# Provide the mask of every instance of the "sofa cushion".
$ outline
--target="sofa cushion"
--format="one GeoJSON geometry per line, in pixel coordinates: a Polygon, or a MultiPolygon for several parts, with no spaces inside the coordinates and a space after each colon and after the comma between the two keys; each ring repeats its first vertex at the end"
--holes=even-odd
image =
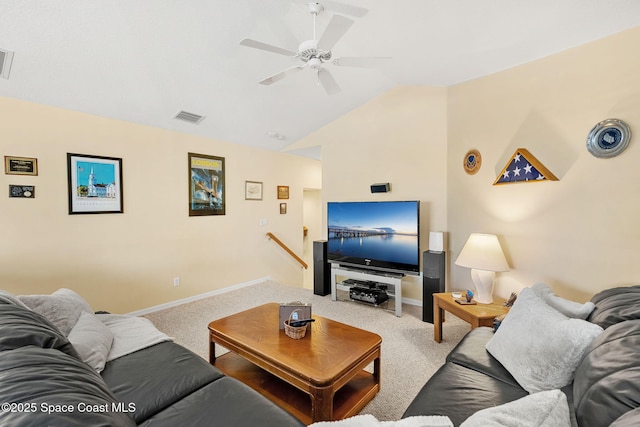
{"type": "Polygon", "coordinates": [[[62,288],[50,295],[23,295],[18,297],[22,302],[32,310],[41,314],[59,328],[62,333],[67,336],[77,321],[83,311],[93,313],[90,305],[75,292],[65,288],[62,288]]]}
{"type": "Polygon", "coordinates": [[[304,424],[247,386],[232,378],[222,377],[187,396],[141,424],[141,426],[166,427],[182,426],[211,425],[230,427],[258,426],[263,427],[300,427],[304,424]]]}
{"type": "Polygon", "coordinates": [[[136,403],[136,411],[132,414],[135,421],[139,423],[162,411],[207,384],[223,376],[221,372],[196,354],[181,346],[172,342],[163,342],[116,359],[107,363],[101,374],[106,383],[120,401],[136,403]]]}
{"type": "Polygon", "coordinates": [[[114,337],[110,330],[94,315],[84,311],[69,334],[68,338],[78,352],[82,360],[98,372],[101,372],[104,368],[106,361],[111,349],[114,337]]]}
{"type": "Polygon", "coordinates": [[[47,426],[51,427],[76,426],[135,426],[133,420],[124,412],[118,410],[118,402],[97,373],[84,363],[55,349],[27,346],[13,350],[0,352],[0,401],[4,403],[20,403],[22,407],[16,407],[16,411],[0,411],[0,425],[13,426],[47,426]]]}
{"type": "Polygon", "coordinates": [[[586,353],[576,372],[576,378],[574,384],[574,401],[577,420],[580,424],[589,425],[608,425],[628,411],[640,407],[640,360],[637,355],[640,347],[640,319],[627,321],[610,326],[593,343],[586,353]]]}
{"type": "Polygon", "coordinates": [[[500,327],[486,346],[487,350],[502,364],[524,389],[532,393],[564,387],[572,381],[575,371],[587,347],[602,332],[602,328],[584,320],[569,318],[546,304],[532,289],[524,288],[509,313],[502,322],[500,327]]]}
{"type": "Polygon", "coordinates": [[[499,406],[486,408],[474,414],[461,424],[461,427],[570,427],[571,423],[568,404],[565,394],[557,389],[532,394],[511,402],[499,406]]]}
{"type": "Polygon", "coordinates": [[[478,327],[468,332],[449,354],[446,360],[480,372],[493,378],[515,386],[519,386],[517,382],[513,377],[485,348],[488,341],[493,337],[494,333],[493,329],[488,327],[478,327]]]}
{"type": "Polygon", "coordinates": [[[420,415],[445,415],[449,417],[455,426],[459,426],[466,419],[478,411],[488,407],[497,406],[510,401],[517,400],[529,394],[518,385],[512,385],[493,378],[475,370],[453,363],[446,363],[434,374],[417,395],[403,414],[403,418],[420,415]]]}
{"type": "Polygon", "coordinates": [[[612,325],[619,323],[626,320],[640,319],[640,286],[631,286],[629,287],[620,287],[608,289],[600,292],[593,296],[591,300],[595,305],[595,308],[587,320],[599,325],[605,329],[612,325]]]}
{"type": "Polygon", "coordinates": [[[531,286],[531,289],[551,307],[559,311],[566,316],[572,318],[576,318],[584,320],[588,318],[595,306],[593,302],[590,301],[583,304],[562,298],[558,296],[545,284],[539,282],[531,286]]]}
{"type": "Polygon", "coordinates": [[[21,306],[12,304],[0,303],[0,352],[19,348],[25,346],[34,346],[42,348],[51,348],[59,350],[74,357],[79,358],[78,354],[72,345],[64,335],[57,328],[41,315],[21,306]]]}

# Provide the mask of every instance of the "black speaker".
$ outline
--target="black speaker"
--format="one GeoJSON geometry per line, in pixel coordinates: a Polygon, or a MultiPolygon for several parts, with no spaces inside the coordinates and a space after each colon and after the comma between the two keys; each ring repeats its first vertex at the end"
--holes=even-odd
{"type": "Polygon", "coordinates": [[[423,255],[423,321],[433,323],[434,319],[433,302],[433,294],[438,293],[445,292],[445,279],[446,257],[445,252],[439,252],[425,251],[423,255]]]}
{"type": "Polygon", "coordinates": [[[330,285],[331,287],[331,270],[330,265],[327,259],[327,241],[313,241],[313,257],[314,279],[314,294],[324,296],[331,293],[330,285]]]}
{"type": "Polygon", "coordinates": [[[390,191],[390,184],[388,183],[376,183],[371,185],[371,193],[385,193],[390,191]]]}

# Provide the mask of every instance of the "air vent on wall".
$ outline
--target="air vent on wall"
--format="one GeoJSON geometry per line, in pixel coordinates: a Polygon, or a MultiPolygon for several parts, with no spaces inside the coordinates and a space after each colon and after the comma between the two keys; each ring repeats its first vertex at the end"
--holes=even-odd
{"type": "Polygon", "coordinates": [[[197,124],[201,122],[205,117],[197,114],[191,113],[184,111],[179,111],[174,117],[174,118],[185,121],[190,123],[197,124]]]}
{"type": "Polygon", "coordinates": [[[15,52],[0,49],[0,78],[8,79],[14,53],[15,52]]]}

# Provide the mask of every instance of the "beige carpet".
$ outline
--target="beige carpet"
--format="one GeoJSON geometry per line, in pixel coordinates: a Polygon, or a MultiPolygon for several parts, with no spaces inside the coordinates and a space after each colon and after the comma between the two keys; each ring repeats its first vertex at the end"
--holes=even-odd
{"type": "Polygon", "coordinates": [[[381,380],[381,392],[363,409],[362,414],[372,414],[379,420],[396,420],[400,418],[409,404],[427,380],[444,362],[446,356],[469,329],[469,325],[449,313],[443,327],[443,341],[439,344],[433,340],[433,325],[422,321],[422,308],[403,304],[403,315],[400,319],[392,312],[362,304],[343,301],[332,302],[330,296],[317,296],[310,290],[286,286],[273,282],[264,282],[179,306],[145,315],[163,332],[174,338],[176,342],[188,348],[207,360],[209,348],[207,324],[211,321],[268,302],[282,302],[299,301],[312,303],[312,313],[377,333],[382,337],[381,380]]]}

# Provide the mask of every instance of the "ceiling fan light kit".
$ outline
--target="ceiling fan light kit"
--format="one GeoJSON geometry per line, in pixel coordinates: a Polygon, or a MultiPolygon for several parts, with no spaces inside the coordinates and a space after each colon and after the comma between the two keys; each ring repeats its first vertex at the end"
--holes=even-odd
{"type": "MultiPolygon", "coordinates": [[[[303,62],[303,64],[290,67],[264,79],[258,83],[265,85],[270,85],[295,72],[308,68],[316,72],[318,84],[322,86],[329,95],[338,94],[341,90],[335,79],[324,65],[331,64],[335,66],[368,67],[375,66],[378,60],[387,58],[367,58],[363,57],[345,58],[336,58],[332,60],[332,54],[331,50],[334,46],[346,33],[354,23],[354,21],[341,15],[333,15],[322,36],[318,40],[316,28],[316,19],[318,14],[325,10],[324,6],[317,2],[308,2],[309,11],[313,17],[313,39],[304,41],[299,45],[297,52],[284,48],[246,38],[241,41],[241,45],[299,59],[303,62]]],[[[354,15],[363,17],[367,10],[339,3],[333,2],[335,8],[353,9],[354,15]]]]}

